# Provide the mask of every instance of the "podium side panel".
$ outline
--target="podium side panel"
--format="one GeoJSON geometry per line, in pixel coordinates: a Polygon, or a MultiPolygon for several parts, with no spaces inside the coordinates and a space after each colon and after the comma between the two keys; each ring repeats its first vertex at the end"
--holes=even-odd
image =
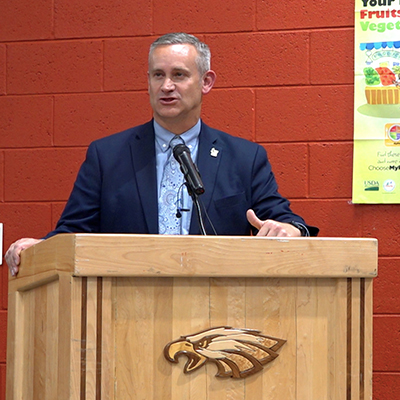
{"type": "Polygon", "coordinates": [[[34,334],[33,345],[33,397],[39,399],[39,398],[49,400],[57,397],[57,387],[58,381],[57,377],[58,361],[58,348],[59,296],[59,282],[58,280],[34,290],[35,293],[34,298],[35,305],[33,317],[34,334]]]}
{"type": "MultiPolygon", "coordinates": [[[[26,303],[27,295],[23,299],[20,292],[15,291],[8,294],[8,329],[7,352],[7,381],[6,396],[7,400],[11,400],[22,399],[26,394],[27,381],[31,381],[28,375],[32,369],[28,364],[27,353],[27,349],[33,348],[32,343],[28,343],[33,339],[32,330],[28,328],[33,326],[26,319],[29,315],[26,311],[26,303]]],[[[32,397],[25,397],[28,400],[32,397]]],[[[32,394],[32,390],[29,392],[32,394]]]]}
{"type": "Polygon", "coordinates": [[[6,400],[12,400],[16,395],[15,391],[17,390],[16,374],[15,373],[18,366],[18,361],[21,358],[18,355],[15,342],[16,338],[16,333],[18,330],[18,324],[16,311],[17,309],[17,293],[13,292],[8,294],[8,304],[7,327],[7,355],[6,353],[7,360],[6,383],[6,400]]]}
{"type": "Polygon", "coordinates": [[[10,292],[10,311],[11,315],[9,321],[10,325],[8,333],[8,344],[10,351],[10,362],[8,366],[7,399],[11,400],[24,399],[28,400],[35,399],[52,400],[57,398],[59,353],[58,325],[59,321],[59,280],[54,280],[44,285],[36,286],[29,290],[10,292]]]}

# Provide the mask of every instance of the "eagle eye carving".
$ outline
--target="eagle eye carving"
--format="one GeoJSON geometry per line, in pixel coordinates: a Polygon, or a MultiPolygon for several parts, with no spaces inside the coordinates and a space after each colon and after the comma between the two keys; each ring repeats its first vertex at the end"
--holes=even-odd
{"type": "Polygon", "coordinates": [[[164,349],[164,355],[167,360],[174,363],[178,363],[178,358],[182,355],[187,356],[187,361],[184,367],[184,373],[189,373],[195,371],[208,361],[215,363],[217,367],[217,371],[216,376],[222,378],[230,377],[235,378],[244,378],[262,370],[264,365],[274,360],[279,355],[277,352],[286,342],[286,340],[264,335],[257,330],[232,328],[232,327],[221,326],[213,328],[191,335],[184,336],[166,345],[164,349]]]}

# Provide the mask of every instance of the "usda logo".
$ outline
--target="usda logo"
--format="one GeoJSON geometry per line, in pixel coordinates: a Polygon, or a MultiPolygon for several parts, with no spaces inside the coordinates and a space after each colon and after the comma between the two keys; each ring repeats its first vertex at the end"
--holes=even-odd
{"type": "Polygon", "coordinates": [[[364,191],[379,191],[379,182],[374,180],[368,180],[364,181],[364,191]]]}

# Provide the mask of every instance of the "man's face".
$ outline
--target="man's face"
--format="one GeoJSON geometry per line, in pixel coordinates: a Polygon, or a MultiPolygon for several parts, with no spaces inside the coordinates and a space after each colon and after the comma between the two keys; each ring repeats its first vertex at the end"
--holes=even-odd
{"type": "Polygon", "coordinates": [[[200,117],[202,98],[202,94],[208,92],[208,90],[204,91],[204,78],[200,76],[196,62],[197,52],[195,47],[189,44],[178,44],[174,45],[165,45],[155,48],[149,59],[148,86],[150,101],[152,107],[155,120],[162,126],[176,134],[180,134],[194,126],[200,117]]]}

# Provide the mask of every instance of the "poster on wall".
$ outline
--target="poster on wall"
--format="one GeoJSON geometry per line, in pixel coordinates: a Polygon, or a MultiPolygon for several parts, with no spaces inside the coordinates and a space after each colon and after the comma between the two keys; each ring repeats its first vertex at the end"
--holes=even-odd
{"type": "Polygon", "coordinates": [[[353,188],[352,199],[353,203],[387,204],[400,203],[400,0],[355,0],[355,70],[354,93],[354,148],[353,171],[353,188]]]}

